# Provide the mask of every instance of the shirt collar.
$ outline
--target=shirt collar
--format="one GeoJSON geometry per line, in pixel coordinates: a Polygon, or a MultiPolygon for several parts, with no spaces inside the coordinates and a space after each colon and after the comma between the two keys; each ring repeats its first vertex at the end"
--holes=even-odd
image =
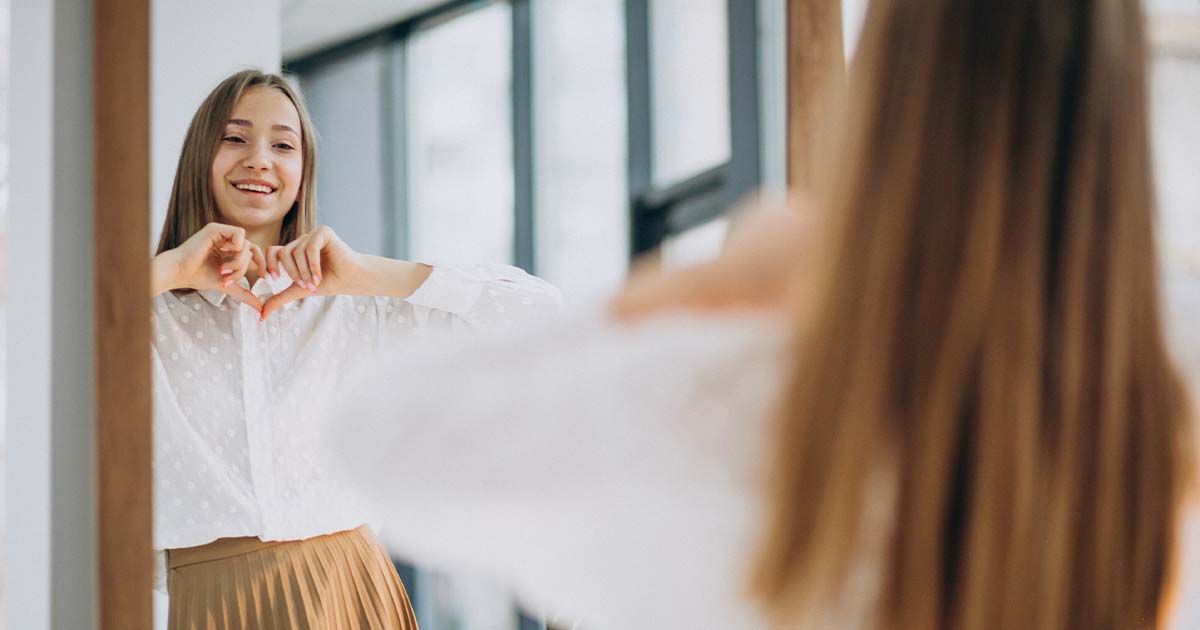
{"type": "MultiPolygon", "coordinates": [[[[261,300],[282,292],[292,284],[292,280],[284,270],[280,269],[278,278],[274,278],[269,275],[260,276],[252,288],[244,277],[238,280],[238,284],[244,288],[248,289],[261,300]]],[[[214,290],[200,290],[201,297],[214,306],[220,306],[227,297],[239,303],[241,302],[235,297],[223,292],[214,290]]]]}

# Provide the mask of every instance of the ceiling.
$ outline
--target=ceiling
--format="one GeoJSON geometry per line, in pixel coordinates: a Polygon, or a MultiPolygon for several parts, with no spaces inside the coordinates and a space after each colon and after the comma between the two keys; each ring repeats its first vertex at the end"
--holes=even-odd
{"type": "Polygon", "coordinates": [[[282,30],[282,52],[285,61],[396,22],[441,3],[446,0],[281,0],[282,30]]]}

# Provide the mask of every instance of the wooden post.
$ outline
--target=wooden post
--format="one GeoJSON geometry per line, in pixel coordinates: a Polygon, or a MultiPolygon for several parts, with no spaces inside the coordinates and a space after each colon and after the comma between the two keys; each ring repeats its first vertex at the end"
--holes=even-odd
{"type": "Polygon", "coordinates": [[[97,478],[98,578],[99,627],[103,630],[152,630],[153,621],[152,595],[153,581],[151,484],[151,416],[149,278],[150,164],[151,139],[150,82],[151,25],[149,0],[93,0],[94,223],[94,289],[97,478]]]}
{"type": "Polygon", "coordinates": [[[829,88],[836,81],[843,80],[845,69],[843,45],[841,0],[787,0],[787,115],[788,187],[804,189],[811,186],[818,140],[827,116],[829,88]]]}

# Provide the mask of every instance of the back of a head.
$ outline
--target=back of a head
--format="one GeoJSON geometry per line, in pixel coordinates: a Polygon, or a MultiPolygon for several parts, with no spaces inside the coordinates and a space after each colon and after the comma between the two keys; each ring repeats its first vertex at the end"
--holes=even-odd
{"type": "Polygon", "coordinates": [[[846,576],[861,549],[868,487],[883,474],[893,497],[874,619],[882,628],[1126,628],[1155,626],[1171,571],[1175,520],[1190,464],[1189,407],[1161,334],[1147,125],[1142,16],[1136,0],[874,0],[852,73],[846,135],[823,198],[829,215],[820,285],[796,347],[798,362],[782,404],[772,513],[753,587],[786,625],[845,595],[846,576]]]}

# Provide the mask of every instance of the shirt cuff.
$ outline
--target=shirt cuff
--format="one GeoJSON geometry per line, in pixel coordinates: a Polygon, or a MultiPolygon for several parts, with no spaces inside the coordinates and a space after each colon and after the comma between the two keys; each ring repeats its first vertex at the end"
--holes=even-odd
{"type": "Polygon", "coordinates": [[[431,265],[433,270],[421,286],[405,299],[409,303],[462,316],[470,312],[478,300],[485,284],[479,279],[454,268],[440,265],[431,265]]]}

